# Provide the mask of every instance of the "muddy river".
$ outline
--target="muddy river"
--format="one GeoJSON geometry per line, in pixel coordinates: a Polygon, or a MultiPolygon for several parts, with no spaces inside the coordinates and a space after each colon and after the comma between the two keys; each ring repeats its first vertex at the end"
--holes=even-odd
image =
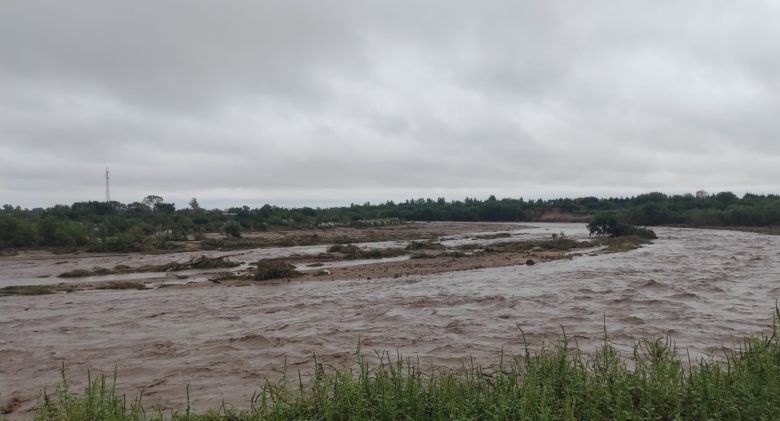
{"type": "MultiPolygon", "coordinates": [[[[426,364],[459,367],[469,356],[486,365],[496,361],[502,346],[506,353],[520,353],[523,347],[517,327],[521,325],[533,347],[558,338],[562,327],[583,347],[591,348],[602,341],[604,316],[611,341],[626,351],[638,337],[670,335],[694,356],[717,354],[722,344],[732,345],[742,337],[769,329],[772,311],[780,293],[780,237],[729,231],[659,228],[655,243],[630,252],[591,256],[587,255],[530,266],[515,266],[388,279],[331,281],[296,281],[252,286],[130,291],[88,291],[55,295],[0,297],[0,406],[16,398],[22,402],[12,416],[26,417],[44,385],[57,382],[62,361],[75,382],[84,381],[87,369],[112,371],[116,365],[122,390],[132,396],[144,389],[144,403],[178,408],[184,406],[187,383],[195,408],[215,407],[224,400],[242,408],[266,378],[277,378],[286,359],[288,369],[308,372],[313,354],[329,365],[348,366],[355,361],[352,355],[360,337],[364,350],[387,350],[418,357],[426,364]]],[[[77,259],[39,264],[14,259],[0,261],[0,282],[5,285],[49,280],[43,277],[85,264],[77,259]]],[[[562,231],[571,236],[585,236],[583,224],[545,224],[532,229],[519,227],[513,236],[545,236],[562,231]]],[[[120,256],[94,265],[131,264],[160,257],[120,256]]],[[[247,252],[247,259],[292,252],[289,248],[247,252]]],[[[488,241],[471,234],[445,239],[451,241],[488,241]]]]}

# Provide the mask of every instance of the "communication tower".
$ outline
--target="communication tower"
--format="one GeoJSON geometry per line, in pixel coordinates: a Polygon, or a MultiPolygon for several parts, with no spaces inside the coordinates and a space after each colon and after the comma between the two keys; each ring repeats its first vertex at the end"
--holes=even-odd
{"type": "Polygon", "coordinates": [[[105,199],[106,203],[110,203],[110,188],[109,190],[110,174],[108,168],[106,168],[105,175],[104,174],[105,180],[105,199]]]}

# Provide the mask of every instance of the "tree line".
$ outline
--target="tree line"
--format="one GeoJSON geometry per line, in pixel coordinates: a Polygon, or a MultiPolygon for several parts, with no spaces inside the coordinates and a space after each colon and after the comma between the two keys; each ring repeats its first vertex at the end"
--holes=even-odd
{"type": "Polygon", "coordinates": [[[630,225],[753,226],[780,225],[780,196],[747,194],[741,197],[729,192],[723,192],[704,198],[697,198],[691,195],[667,195],[660,192],[622,198],[598,198],[594,197],[527,200],[510,198],[498,199],[492,196],[485,200],[470,198],[449,201],[444,198],[430,199],[411,199],[397,203],[390,201],[380,204],[369,203],[329,208],[290,208],[268,205],[257,208],[245,206],[226,209],[202,209],[194,198],[188,208],[178,209],[158,196],[148,196],[141,201],[128,204],[117,202],[79,202],[47,208],[24,209],[5,204],[0,212],[0,249],[45,248],[84,248],[94,251],[125,251],[165,248],[166,242],[193,239],[210,232],[224,232],[231,236],[240,236],[241,232],[283,228],[309,228],[339,225],[368,225],[406,221],[484,221],[529,222],[541,220],[551,212],[578,220],[599,214],[630,225]]]}

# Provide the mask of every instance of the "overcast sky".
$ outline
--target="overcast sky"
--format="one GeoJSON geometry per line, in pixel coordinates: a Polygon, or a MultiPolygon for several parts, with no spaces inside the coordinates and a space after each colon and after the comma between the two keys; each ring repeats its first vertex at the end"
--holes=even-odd
{"type": "Polygon", "coordinates": [[[104,167],[112,170],[111,198],[129,203],[152,193],[183,206],[193,196],[209,208],[238,204],[327,205],[417,197],[543,197],[634,194],[656,190],[675,193],[705,189],[780,193],[780,2],[774,1],[370,1],[219,1],[1,0],[0,5],[0,202],[32,207],[104,198],[104,167]]]}

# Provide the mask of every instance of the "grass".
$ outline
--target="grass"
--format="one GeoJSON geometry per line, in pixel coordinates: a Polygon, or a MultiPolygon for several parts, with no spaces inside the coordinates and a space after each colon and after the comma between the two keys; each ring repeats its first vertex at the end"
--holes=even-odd
{"type": "Polygon", "coordinates": [[[30,285],[26,286],[11,286],[0,288],[0,296],[17,295],[40,295],[51,294],[55,293],[51,286],[45,285],[30,285]]]}
{"type": "Polygon", "coordinates": [[[328,253],[338,253],[342,254],[345,260],[372,259],[376,259],[400,256],[406,254],[405,250],[398,248],[389,248],[379,249],[375,248],[369,249],[364,249],[351,244],[337,244],[330,246],[327,250],[328,253]]]}
{"type": "Polygon", "coordinates": [[[507,238],[511,237],[511,233],[494,233],[492,234],[478,235],[473,238],[478,239],[485,240],[503,238],[507,238]]]}
{"type": "Polygon", "coordinates": [[[413,251],[420,250],[444,250],[445,246],[438,242],[432,241],[411,241],[405,248],[405,250],[409,250],[413,251]]]}
{"type": "Polygon", "coordinates": [[[624,236],[620,237],[606,237],[599,240],[607,247],[607,252],[623,252],[633,250],[639,248],[644,244],[652,242],[648,239],[637,236],[624,236]]]}
{"type": "Polygon", "coordinates": [[[349,260],[364,259],[377,259],[395,257],[405,255],[406,253],[403,249],[395,248],[389,248],[381,249],[374,248],[365,250],[361,249],[360,252],[354,255],[346,255],[345,259],[349,260]]]}
{"type": "Polygon", "coordinates": [[[226,257],[220,257],[210,258],[206,256],[200,256],[200,257],[191,259],[190,261],[184,264],[183,263],[183,268],[168,269],[171,270],[198,269],[227,268],[238,267],[240,263],[227,260],[226,257]]]}
{"type": "Polygon", "coordinates": [[[230,268],[239,266],[241,263],[229,261],[226,256],[211,258],[204,255],[192,258],[188,261],[182,263],[172,262],[156,265],[146,265],[135,268],[124,269],[117,272],[118,273],[147,272],[171,272],[196,269],[230,268]]]}
{"type": "Polygon", "coordinates": [[[73,278],[94,276],[114,274],[118,272],[105,268],[100,267],[96,267],[91,270],[81,269],[76,269],[66,272],[59,274],[58,277],[65,278],[73,278]]]}
{"type": "Polygon", "coordinates": [[[182,263],[175,262],[153,265],[144,265],[137,267],[130,267],[126,265],[118,265],[111,269],[96,267],[91,270],[83,269],[76,269],[59,274],[58,277],[65,278],[70,278],[85,277],[103,275],[131,273],[154,272],[171,272],[196,269],[230,268],[240,266],[240,263],[227,260],[226,256],[211,258],[203,255],[182,263]]]}
{"type": "Polygon", "coordinates": [[[424,252],[417,252],[410,255],[410,259],[416,260],[419,259],[432,259],[441,256],[440,254],[435,254],[424,252]]]}
{"type": "Polygon", "coordinates": [[[75,269],[59,274],[58,277],[65,278],[70,278],[87,277],[95,275],[95,272],[90,270],[84,269],[75,269]]]}
{"type": "Polygon", "coordinates": [[[462,258],[467,256],[465,253],[457,251],[448,251],[440,253],[429,253],[425,251],[415,252],[410,255],[410,259],[416,260],[419,259],[432,259],[441,257],[454,258],[462,258]]]}
{"type": "Polygon", "coordinates": [[[128,289],[143,290],[148,289],[145,284],[141,282],[127,281],[116,281],[112,282],[109,282],[95,286],[94,289],[99,290],[130,290],[128,289]]]}
{"type": "Polygon", "coordinates": [[[530,240],[503,242],[492,244],[487,246],[481,245],[469,245],[459,246],[458,249],[465,250],[483,247],[485,251],[492,252],[524,252],[536,250],[545,251],[567,251],[573,249],[590,247],[594,244],[590,241],[579,241],[563,237],[556,237],[556,238],[541,240],[530,240]]]}
{"type": "Polygon", "coordinates": [[[278,382],[266,384],[251,400],[249,409],[238,410],[226,405],[199,414],[188,407],[170,412],[143,408],[141,396],[130,402],[116,391],[116,377],[91,379],[82,394],[74,392],[64,376],[55,393],[43,395],[37,413],[38,420],[274,420],[307,419],[327,420],[366,419],[391,420],[509,419],[528,420],[698,420],[713,419],[736,420],[767,420],[780,418],[780,341],[777,334],[780,311],[776,310],[773,334],[748,338],[733,350],[724,350],[722,362],[701,359],[697,363],[681,356],[670,339],[638,341],[629,357],[621,355],[607,342],[593,354],[570,350],[566,333],[555,347],[535,352],[525,351],[524,355],[497,362],[495,369],[487,369],[470,364],[460,370],[437,371],[421,367],[419,361],[398,356],[391,358],[387,353],[377,354],[379,364],[369,364],[358,347],[356,369],[335,369],[314,361],[315,373],[305,382],[300,374],[291,382],[286,375],[278,382]]]}
{"type": "Polygon", "coordinates": [[[315,235],[291,238],[267,239],[269,238],[235,238],[215,239],[211,238],[200,241],[200,247],[204,250],[238,250],[267,247],[283,247],[325,244],[332,242],[347,243],[365,241],[371,240],[361,240],[360,238],[344,237],[330,238],[323,236],[315,235]]]}

